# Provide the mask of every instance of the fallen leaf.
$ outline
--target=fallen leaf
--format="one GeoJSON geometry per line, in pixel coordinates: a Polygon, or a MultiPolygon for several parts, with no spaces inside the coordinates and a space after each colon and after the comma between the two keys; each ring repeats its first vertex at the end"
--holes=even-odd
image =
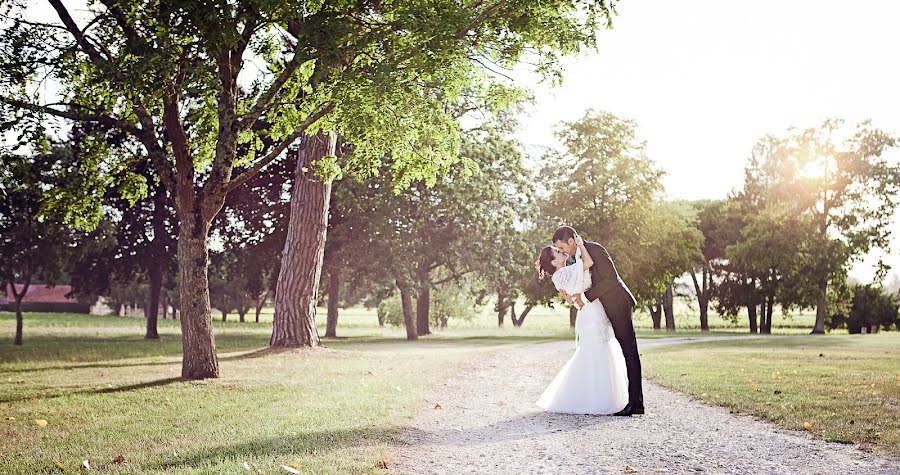
{"type": "Polygon", "coordinates": [[[653,471],[655,472],[660,473],[665,473],[669,471],[667,468],[657,468],[653,471]]]}
{"type": "Polygon", "coordinates": [[[387,470],[389,469],[387,464],[383,459],[376,464],[376,467],[383,470],[387,470]]]}
{"type": "Polygon", "coordinates": [[[251,466],[248,462],[244,462],[242,465],[242,466],[245,470],[250,471],[252,472],[253,470],[251,466]]]}
{"type": "Polygon", "coordinates": [[[701,394],[701,397],[707,397],[708,395],[708,394],[704,392],[704,393],[701,394]]]}
{"type": "Polygon", "coordinates": [[[627,465],[624,470],[627,473],[637,473],[638,471],[634,468],[630,466],[627,465]]]}
{"type": "Polygon", "coordinates": [[[61,471],[64,471],[65,469],[65,465],[59,462],[54,462],[55,466],[61,471]]]}
{"type": "Polygon", "coordinates": [[[775,391],[774,389],[774,394],[777,395],[781,394],[783,392],[780,390],[776,389],[775,391]]]}
{"type": "Polygon", "coordinates": [[[402,392],[401,388],[396,386],[393,388],[398,392],[402,392]]]}
{"type": "Polygon", "coordinates": [[[82,463],[82,468],[86,470],[91,470],[91,466],[90,465],[89,460],[85,459],[82,463]]]}
{"type": "Polygon", "coordinates": [[[299,474],[302,473],[298,470],[290,466],[285,465],[281,465],[281,468],[288,472],[289,473],[295,474],[299,474]]]}
{"type": "Polygon", "coordinates": [[[112,461],[112,463],[119,465],[124,464],[126,463],[125,459],[123,455],[117,455],[112,461]]]}
{"type": "Polygon", "coordinates": [[[812,428],[812,424],[809,422],[804,422],[803,425],[804,430],[811,430],[812,428]]]}
{"type": "Polygon", "coordinates": [[[34,421],[37,426],[41,427],[45,427],[49,424],[48,423],[46,420],[39,419],[34,421]]]}
{"type": "Polygon", "coordinates": [[[435,410],[441,410],[442,408],[442,406],[440,404],[436,404],[434,407],[435,410]]]}
{"type": "Polygon", "coordinates": [[[301,464],[296,463],[292,463],[288,465],[296,469],[300,469],[304,466],[301,464]]]}

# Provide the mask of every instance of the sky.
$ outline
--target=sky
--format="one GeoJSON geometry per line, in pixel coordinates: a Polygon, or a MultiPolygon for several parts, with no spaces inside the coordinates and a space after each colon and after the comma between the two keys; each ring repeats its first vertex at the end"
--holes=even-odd
{"type": "MultiPolygon", "coordinates": [[[[511,74],[534,92],[536,101],[520,119],[522,127],[516,136],[530,154],[539,156],[543,147],[556,145],[553,133],[559,122],[577,120],[590,107],[637,121],[641,137],[647,141],[647,155],[669,174],[663,179],[668,199],[725,198],[730,190],[742,187],[744,164],[754,143],[766,133],[782,134],[789,126],[810,127],[829,117],[840,117],[852,123],[871,118],[876,126],[900,135],[900,68],[895,47],[900,44],[900,29],[894,24],[900,16],[900,2],[876,0],[837,1],[831,0],[761,0],[750,2],[711,0],[626,0],[619,3],[613,29],[599,32],[597,50],[566,59],[565,82],[557,89],[537,82],[524,68],[511,74]]],[[[900,273],[900,211],[894,216],[892,253],[884,258],[900,273]]],[[[871,279],[877,255],[873,255],[852,270],[851,275],[866,282],[871,279]]],[[[37,2],[29,13],[38,18],[56,18],[46,2],[37,2]]],[[[900,163],[900,152],[894,152],[890,159],[900,163]]]]}
{"type": "MultiPolygon", "coordinates": [[[[534,92],[536,101],[521,118],[522,127],[517,137],[532,155],[556,143],[553,132],[559,122],[577,120],[590,107],[637,121],[641,137],[647,141],[647,155],[669,174],[663,179],[668,199],[724,198],[732,190],[742,186],[744,165],[754,143],[766,133],[783,134],[789,126],[811,127],[830,117],[844,118],[849,124],[870,118],[881,129],[900,134],[900,69],[896,48],[900,43],[900,29],[895,26],[900,14],[900,2],[808,0],[738,2],[715,0],[627,0],[619,4],[613,29],[598,34],[598,50],[567,59],[564,83],[558,89],[537,82],[522,70],[514,76],[534,92]]],[[[895,272],[900,271],[900,212],[894,218],[893,253],[885,258],[895,272]]],[[[874,273],[872,264],[878,259],[873,255],[852,270],[851,276],[868,282],[874,273]]],[[[894,152],[889,158],[895,163],[900,162],[900,153],[894,152]]]]}

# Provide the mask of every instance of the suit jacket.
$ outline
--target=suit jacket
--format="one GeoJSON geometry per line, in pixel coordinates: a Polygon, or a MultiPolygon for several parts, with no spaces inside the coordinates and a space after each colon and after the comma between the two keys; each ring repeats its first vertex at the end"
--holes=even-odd
{"type": "Polygon", "coordinates": [[[607,250],[598,243],[585,241],[584,245],[594,262],[591,271],[592,286],[584,292],[584,296],[591,301],[599,299],[611,317],[623,306],[635,307],[636,303],[635,298],[619,275],[607,250]]]}

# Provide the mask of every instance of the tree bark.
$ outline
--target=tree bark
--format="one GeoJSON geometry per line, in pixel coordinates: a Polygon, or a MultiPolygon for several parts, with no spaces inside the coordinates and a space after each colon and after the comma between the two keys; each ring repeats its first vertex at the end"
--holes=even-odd
{"type": "Polygon", "coordinates": [[[814,327],[811,333],[814,334],[825,334],[825,321],[827,310],[827,293],[828,283],[827,278],[819,282],[818,289],[816,315],[816,319],[814,327]]]}
{"type": "Polygon", "coordinates": [[[149,295],[146,316],[146,324],[145,339],[159,339],[157,324],[159,311],[160,296],[162,285],[162,271],[160,262],[154,259],[148,270],[149,284],[149,295]]]}
{"type": "Polygon", "coordinates": [[[575,329],[578,312],[578,311],[574,306],[570,306],[569,309],[569,315],[570,327],[575,329]]]}
{"type": "Polygon", "coordinates": [[[417,340],[418,336],[417,329],[416,330],[417,319],[413,310],[412,299],[412,293],[413,291],[411,283],[405,282],[401,279],[397,279],[397,285],[401,294],[401,304],[406,332],[408,340],[417,340]]]}
{"type": "Polygon", "coordinates": [[[661,330],[662,310],[662,295],[660,295],[659,300],[655,303],[651,305],[649,309],[653,326],[653,330],[661,330]]]}
{"type": "Polygon", "coordinates": [[[211,308],[209,296],[208,265],[208,225],[198,211],[180,219],[181,229],[178,241],[178,263],[180,278],[180,290],[181,324],[183,348],[182,378],[191,379],[218,378],[219,370],[214,335],[212,331],[211,308]]]}
{"type": "Polygon", "coordinates": [[[701,272],[701,281],[698,282],[695,271],[693,269],[690,271],[697,298],[699,310],[701,331],[705,332],[709,331],[708,318],[709,291],[708,268],[705,262],[701,272]]]}
{"type": "Polygon", "coordinates": [[[746,305],[748,310],[749,329],[751,334],[758,334],[757,315],[757,307],[755,304],[746,305]]]}
{"type": "Polygon", "coordinates": [[[416,327],[418,336],[423,336],[431,334],[429,326],[430,326],[429,317],[430,319],[430,284],[427,279],[421,278],[419,282],[418,297],[416,303],[416,327]]]}
{"type": "Polygon", "coordinates": [[[765,311],[766,315],[765,326],[765,334],[771,334],[772,324],[772,319],[775,297],[774,295],[770,295],[766,297],[765,311]]]}
{"type": "Polygon", "coordinates": [[[163,319],[167,319],[168,315],[168,294],[164,289],[161,293],[160,302],[160,309],[159,313],[163,319]]]}
{"type": "Polygon", "coordinates": [[[274,321],[270,347],[313,347],[321,344],[315,323],[316,303],[323,263],[331,189],[331,184],[322,181],[315,173],[315,162],[335,153],[336,137],[320,132],[313,136],[303,136],[298,151],[297,165],[292,191],[288,229],[276,288],[274,321]]]}
{"type": "Polygon", "coordinates": [[[514,327],[518,328],[522,326],[524,320],[533,308],[533,305],[527,305],[524,311],[517,317],[515,309],[515,302],[510,304],[510,314],[514,327]]]}
{"type": "Polygon", "coordinates": [[[662,305],[665,316],[666,327],[666,331],[675,332],[676,330],[673,307],[674,305],[674,295],[673,284],[668,284],[664,297],[662,305]]]}
{"type": "Polygon", "coordinates": [[[31,280],[30,275],[26,278],[20,293],[15,290],[15,282],[11,272],[8,278],[9,285],[15,302],[16,327],[16,331],[14,339],[14,345],[21,346],[23,343],[23,325],[22,302],[29,289],[31,280]]]}
{"type": "Polygon", "coordinates": [[[227,318],[228,312],[224,311],[221,311],[222,317],[222,322],[226,322],[227,320],[227,318]]]}
{"type": "Polygon", "coordinates": [[[505,315],[507,310],[507,306],[504,294],[500,290],[497,293],[497,303],[496,307],[498,314],[498,327],[503,327],[505,315]]]}
{"type": "Polygon", "coordinates": [[[336,268],[331,270],[329,277],[329,281],[327,293],[328,297],[327,318],[326,332],[325,337],[336,338],[336,329],[338,321],[339,300],[340,282],[340,277],[339,270],[336,268]]]}

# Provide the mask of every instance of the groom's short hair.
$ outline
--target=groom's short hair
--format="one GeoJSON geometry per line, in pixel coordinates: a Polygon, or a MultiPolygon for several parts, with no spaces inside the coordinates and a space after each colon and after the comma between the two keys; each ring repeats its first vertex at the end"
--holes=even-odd
{"type": "Polygon", "coordinates": [[[569,226],[560,226],[554,233],[552,238],[552,242],[562,241],[565,242],[575,237],[577,233],[573,227],[569,226]]]}

